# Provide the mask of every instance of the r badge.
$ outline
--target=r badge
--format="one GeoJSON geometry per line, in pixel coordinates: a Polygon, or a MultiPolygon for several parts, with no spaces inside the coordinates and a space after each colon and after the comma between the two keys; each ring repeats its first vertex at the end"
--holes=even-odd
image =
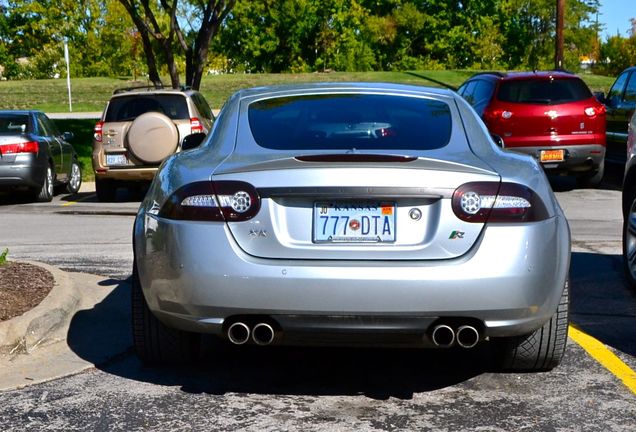
{"type": "Polygon", "coordinates": [[[449,237],[450,240],[461,239],[463,239],[465,233],[461,231],[453,230],[455,231],[452,231],[449,237]]]}

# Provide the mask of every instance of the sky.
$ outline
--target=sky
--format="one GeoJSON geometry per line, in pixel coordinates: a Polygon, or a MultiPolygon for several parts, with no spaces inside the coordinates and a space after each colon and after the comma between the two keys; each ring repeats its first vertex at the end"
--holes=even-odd
{"type": "Polygon", "coordinates": [[[599,22],[605,25],[602,35],[603,40],[610,36],[616,35],[617,29],[619,30],[619,34],[624,37],[628,37],[628,32],[631,26],[629,19],[632,18],[636,18],[636,0],[601,0],[601,4],[599,16],[599,22]]]}

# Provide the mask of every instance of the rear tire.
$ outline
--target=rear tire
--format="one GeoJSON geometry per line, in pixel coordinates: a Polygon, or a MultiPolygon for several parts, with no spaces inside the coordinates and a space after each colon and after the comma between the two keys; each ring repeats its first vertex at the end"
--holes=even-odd
{"type": "Polygon", "coordinates": [[[46,170],[43,184],[40,190],[35,192],[35,200],[38,202],[51,202],[54,194],[54,189],[53,185],[54,179],[54,175],[52,167],[48,166],[46,170]]]}
{"type": "Polygon", "coordinates": [[[142,290],[135,263],[133,264],[132,291],[132,324],[134,348],[137,355],[144,364],[153,364],[158,365],[190,363],[198,358],[200,343],[200,335],[168,327],[158,320],[149,309],[142,290]]]}
{"type": "Polygon", "coordinates": [[[77,160],[73,160],[70,171],[69,180],[66,186],[66,189],[68,193],[73,195],[78,193],[80,189],[82,180],[82,175],[81,168],[77,160]]]}
{"type": "Polygon", "coordinates": [[[117,189],[116,184],[112,180],[95,178],[95,182],[96,194],[99,201],[102,202],[111,202],[115,201],[117,189]]]}
{"type": "Polygon", "coordinates": [[[597,188],[603,179],[604,175],[604,170],[605,162],[604,160],[600,163],[596,172],[592,174],[587,174],[577,177],[577,186],[584,188],[597,188]]]}
{"type": "Polygon", "coordinates": [[[536,331],[528,335],[517,337],[497,339],[493,340],[500,368],[506,371],[527,371],[532,372],[549,371],[560,364],[565,351],[567,340],[569,320],[569,280],[566,280],[564,288],[558,308],[549,321],[536,331]]]}
{"type": "Polygon", "coordinates": [[[636,187],[632,186],[629,190],[625,192],[624,205],[624,218],[622,234],[623,267],[626,280],[632,288],[636,287],[636,187]]]}

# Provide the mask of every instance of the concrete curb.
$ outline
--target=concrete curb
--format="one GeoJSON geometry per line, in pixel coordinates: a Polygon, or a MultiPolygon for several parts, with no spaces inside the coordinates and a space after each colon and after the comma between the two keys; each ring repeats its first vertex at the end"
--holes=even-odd
{"type": "Polygon", "coordinates": [[[52,273],[55,280],[54,287],[46,298],[35,309],[0,324],[0,391],[19,388],[75,374],[95,367],[128,352],[132,344],[128,281],[113,282],[110,278],[84,273],[67,273],[54,267],[37,262],[23,261],[43,267],[52,273]]]}
{"type": "Polygon", "coordinates": [[[39,305],[22,315],[0,323],[0,354],[18,354],[29,353],[41,346],[65,339],[68,326],[73,315],[79,308],[82,297],[80,292],[66,273],[54,267],[39,262],[21,261],[47,269],[53,275],[54,285],[51,291],[39,305]]]}

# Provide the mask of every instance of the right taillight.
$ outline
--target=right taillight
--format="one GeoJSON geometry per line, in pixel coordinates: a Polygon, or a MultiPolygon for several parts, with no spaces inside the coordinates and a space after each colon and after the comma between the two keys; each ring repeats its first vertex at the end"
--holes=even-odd
{"type": "Polygon", "coordinates": [[[15,143],[7,144],[0,144],[0,153],[7,154],[32,153],[39,153],[39,143],[36,141],[28,141],[26,142],[15,143]]]}
{"type": "Polygon", "coordinates": [[[98,142],[102,142],[103,138],[103,126],[104,122],[100,121],[98,122],[97,122],[94,128],[94,139],[98,142]]]}
{"type": "Polygon", "coordinates": [[[494,222],[524,222],[539,221],[548,218],[548,213],[541,199],[528,187],[514,183],[482,182],[471,182],[463,185],[456,189],[452,198],[452,208],[458,218],[467,222],[477,223],[494,222]]]}
{"type": "Polygon", "coordinates": [[[255,188],[248,183],[237,181],[219,181],[213,182],[205,181],[192,183],[182,187],[172,194],[158,213],[162,217],[179,220],[216,221],[242,221],[249,220],[257,214],[260,208],[260,198],[255,188]]]}

